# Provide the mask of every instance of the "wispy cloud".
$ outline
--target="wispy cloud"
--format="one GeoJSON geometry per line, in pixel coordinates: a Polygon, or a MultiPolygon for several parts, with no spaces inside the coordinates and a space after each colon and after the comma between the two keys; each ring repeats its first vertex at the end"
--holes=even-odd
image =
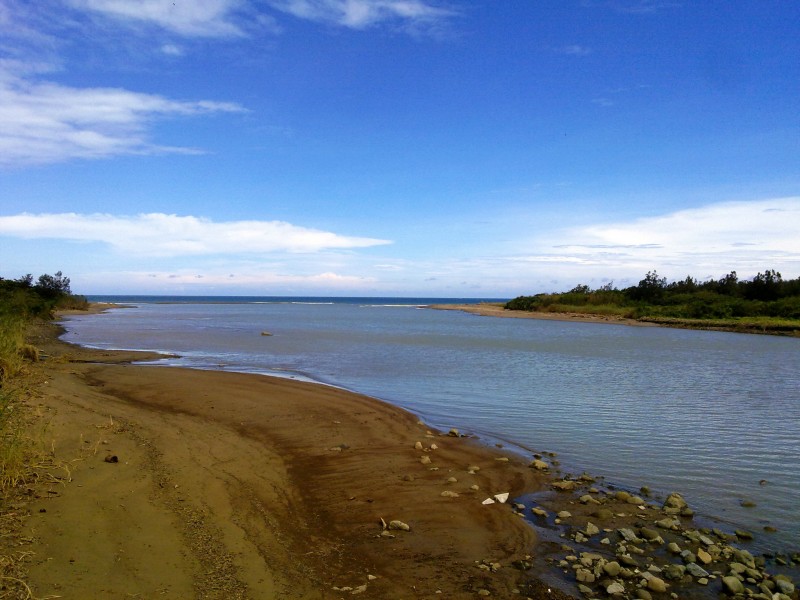
{"type": "Polygon", "coordinates": [[[586,56],[592,53],[591,48],[584,46],[576,44],[569,45],[560,47],[554,49],[555,53],[563,54],[569,56],[586,56]]]}
{"type": "Polygon", "coordinates": [[[236,21],[236,11],[242,7],[241,0],[136,0],[68,0],[69,5],[76,9],[98,14],[122,22],[153,25],[183,36],[200,37],[233,37],[245,35],[243,31],[236,21]]]}
{"type": "Polygon", "coordinates": [[[423,0],[269,0],[269,4],[279,10],[299,18],[338,25],[355,29],[364,29],[383,22],[399,22],[414,26],[433,24],[453,16],[453,11],[423,0]]]}
{"type": "Polygon", "coordinates": [[[187,102],[170,100],[161,96],[111,88],[75,88],[6,73],[0,76],[0,164],[7,166],[54,163],[79,158],[100,158],[130,154],[150,154],[170,152],[197,153],[198,149],[158,145],[149,139],[149,125],[153,119],[183,117],[244,111],[241,106],[231,103],[208,101],[187,102]]]}
{"type": "Polygon", "coordinates": [[[280,253],[313,253],[325,250],[361,248],[391,243],[382,239],[345,236],[321,230],[302,227],[279,221],[238,221],[218,222],[192,216],[181,216],[156,213],[133,216],[117,216],[105,214],[24,214],[0,217],[0,235],[29,239],[55,239],[79,242],[97,242],[105,244],[128,255],[170,257],[209,255],[230,255],[280,253]]]}
{"type": "MultiPolygon", "coordinates": [[[[743,277],[771,267],[794,274],[800,270],[800,244],[796,224],[800,222],[800,197],[719,203],[631,221],[591,225],[548,234],[530,242],[531,252],[505,257],[509,264],[547,265],[548,270],[565,268],[560,274],[575,278],[582,274],[586,279],[604,277],[618,278],[643,276],[646,271],[655,268],[668,277],[720,275],[736,269],[743,277]]],[[[531,272],[541,271],[534,267],[531,272]]]]}

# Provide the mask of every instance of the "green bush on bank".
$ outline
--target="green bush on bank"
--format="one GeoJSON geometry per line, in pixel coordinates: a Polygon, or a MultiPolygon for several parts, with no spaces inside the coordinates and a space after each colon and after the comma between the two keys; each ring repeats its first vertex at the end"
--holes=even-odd
{"type": "Polygon", "coordinates": [[[565,312],[614,315],[642,319],[736,320],[768,318],[786,320],[800,320],[800,278],[785,281],[776,270],[768,270],[749,280],[739,280],[735,271],[718,280],[699,281],[689,276],[681,281],[669,282],[654,271],[648,272],[636,286],[618,289],[609,284],[594,290],[583,284],[563,293],[545,293],[514,298],[504,305],[506,309],[538,312],[565,312]]]}

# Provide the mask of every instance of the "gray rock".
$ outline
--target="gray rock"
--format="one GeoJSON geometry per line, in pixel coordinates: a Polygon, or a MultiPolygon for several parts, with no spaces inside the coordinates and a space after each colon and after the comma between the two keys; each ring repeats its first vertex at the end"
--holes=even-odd
{"type": "Polygon", "coordinates": [[[593,583],[595,580],[595,576],[591,571],[587,569],[582,568],[576,570],[576,577],[578,582],[587,583],[593,583]]]}
{"type": "Polygon", "coordinates": [[[622,594],[625,592],[625,586],[618,582],[614,582],[607,587],[606,591],[609,595],[622,594]]]}
{"type": "Polygon", "coordinates": [[[672,492],[666,499],[663,505],[663,509],[666,510],[670,509],[675,510],[679,512],[684,509],[688,507],[688,505],[682,496],[676,492],[672,492]]]}
{"type": "Polygon", "coordinates": [[[633,530],[628,528],[622,528],[618,530],[621,537],[627,541],[632,542],[639,542],[642,540],[638,537],[637,537],[633,530]]]}
{"type": "Polygon", "coordinates": [[[674,554],[680,554],[682,551],[680,547],[677,543],[673,542],[671,542],[667,547],[668,551],[674,554]]]}
{"type": "Polygon", "coordinates": [[[724,576],[722,580],[723,589],[728,593],[733,594],[739,594],[744,593],[744,587],[741,581],[737,577],[733,576],[724,576]]]}
{"type": "Polygon", "coordinates": [[[537,459],[530,463],[529,467],[538,470],[543,471],[548,469],[549,465],[545,462],[537,459]]]}
{"type": "Polygon", "coordinates": [[[695,563],[691,563],[686,566],[686,571],[690,573],[694,577],[699,578],[704,577],[708,577],[710,574],[697,564],[695,563]]]}

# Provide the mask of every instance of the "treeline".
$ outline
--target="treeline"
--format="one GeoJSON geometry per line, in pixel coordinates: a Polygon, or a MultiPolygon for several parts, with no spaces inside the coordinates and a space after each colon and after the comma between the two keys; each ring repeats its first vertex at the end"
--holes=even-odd
{"type": "Polygon", "coordinates": [[[54,310],[71,308],[84,309],[89,305],[83,296],[73,295],[70,288],[70,279],[65,277],[60,270],[55,275],[43,274],[36,280],[29,274],[16,279],[5,279],[0,276],[0,315],[12,315],[23,318],[37,317],[42,318],[50,318],[54,310]]]}
{"type": "Polygon", "coordinates": [[[611,314],[633,318],[719,319],[758,318],[800,319],[800,278],[785,281],[778,271],[768,270],[748,280],[740,280],[735,271],[718,280],[699,281],[689,275],[682,281],[669,282],[654,271],[648,272],[637,285],[618,290],[612,282],[594,290],[586,285],[579,285],[567,292],[518,297],[506,303],[505,308],[511,310],[558,312],[578,312],[596,314],[611,314]]]}

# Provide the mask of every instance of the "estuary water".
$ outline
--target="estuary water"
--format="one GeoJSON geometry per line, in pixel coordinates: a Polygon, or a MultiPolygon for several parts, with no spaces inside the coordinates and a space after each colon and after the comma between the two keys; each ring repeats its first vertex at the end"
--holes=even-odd
{"type": "Polygon", "coordinates": [[[464,299],[224,298],[93,297],[89,299],[124,302],[133,306],[99,315],[69,317],[64,340],[100,348],[156,350],[181,355],[165,364],[270,374],[332,384],[386,400],[414,412],[434,427],[451,427],[533,451],[556,451],[565,471],[605,476],[607,483],[635,491],[645,484],[660,496],[678,490],[699,514],[720,519],[722,529],[746,528],[757,535],[749,547],[753,552],[799,550],[800,542],[800,339],[742,334],[603,324],[494,318],[422,308],[428,304],[464,299]],[[772,534],[762,530],[768,525],[778,530],[772,534]]]}

